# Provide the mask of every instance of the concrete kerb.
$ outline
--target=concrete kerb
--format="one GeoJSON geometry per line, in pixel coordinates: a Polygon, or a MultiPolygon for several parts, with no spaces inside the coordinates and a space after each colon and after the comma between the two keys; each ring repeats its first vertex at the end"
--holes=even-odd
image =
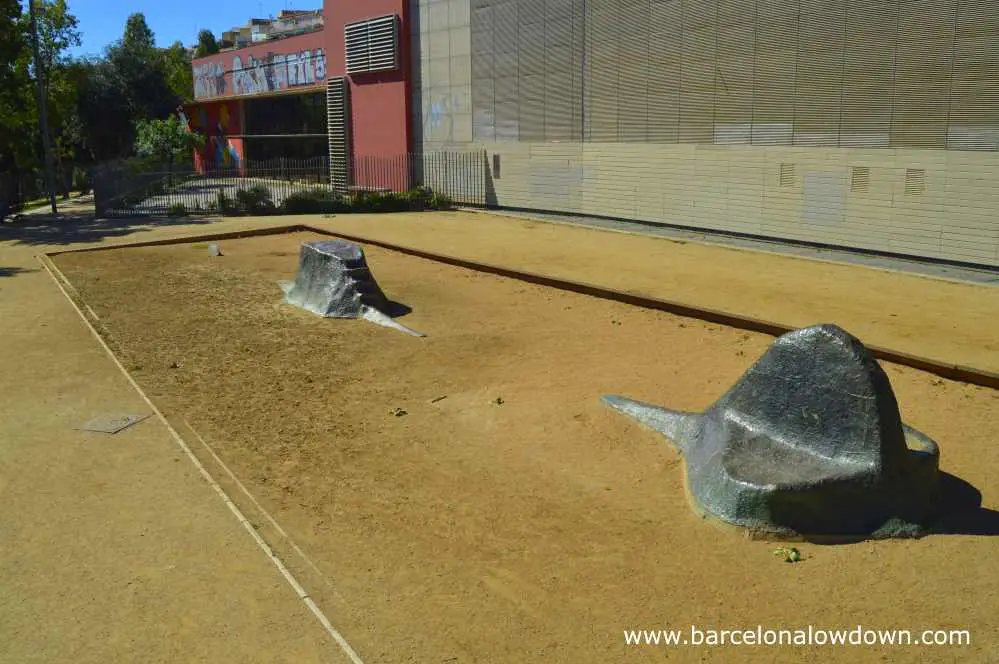
{"type": "MultiPolygon", "coordinates": [[[[771,321],[618,290],[606,287],[543,274],[527,272],[424,251],[361,236],[333,232],[314,227],[305,227],[310,231],[364,244],[368,244],[410,255],[464,268],[624,303],[746,330],[764,333],[777,337],[798,328],[771,321]]],[[[878,359],[911,367],[948,378],[999,390],[999,374],[981,369],[948,363],[884,347],[864,344],[878,359]]]]}
{"type": "MultiPolygon", "coordinates": [[[[797,328],[782,323],[721,311],[680,302],[662,299],[544,274],[524,271],[426,251],[354,234],[335,232],[306,224],[289,225],[132,243],[121,243],[45,253],[46,258],[60,254],[191,243],[301,232],[308,232],[373,246],[445,264],[531,283],[632,305],[778,337],[797,328]]],[[[907,366],[950,379],[999,390],[999,374],[983,369],[950,363],[889,348],[865,344],[877,359],[907,366]]],[[[899,272],[891,269],[875,268],[890,272],[899,272]]],[[[748,249],[735,248],[744,251],[753,251],[748,249]]]]}
{"type": "Polygon", "coordinates": [[[105,251],[120,249],[194,243],[245,238],[267,235],[276,235],[306,231],[315,231],[312,227],[296,224],[289,225],[249,229],[193,236],[184,236],[146,241],[104,244],[97,246],[46,252],[42,255],[50,258],[58,255],[70,253],[81,253],[105,251]]]}

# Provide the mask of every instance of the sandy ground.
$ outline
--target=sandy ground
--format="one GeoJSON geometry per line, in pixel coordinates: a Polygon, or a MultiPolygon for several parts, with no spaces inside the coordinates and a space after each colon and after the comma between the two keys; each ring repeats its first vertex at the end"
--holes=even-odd
{"type": "MultiPolygon", "coordinates": [[[[806,561],[791,566],[777,561],[770,543],[749,541],[701,522],[690,512],[683,496],[681,459],[664,440],[599,404],[600,393],[617,393],[682,409],[702,409],[718,396],[765,350],[771,338],[451,267],[370,247],[368,261],[388,296],[414,309],[400,321],[429,335],[419,340],[360,321],[328,321],[282,305],[277,281],[293,276],[302,235],[223,242],[224,257],[212,260],[203,244],[63,255],[55,259],[102,321],[105,333],[130,371],[179,428],[186,422],[219,452],[323,572],[313,594],[368,662],[449,662],[836,661],[995,661],[998,656],[999,575],[994,564],[999,548],[997,513],[986,508],[947,520],[954,533],[919,540],[802,547],[806,561]],[[624,646],[623,629],[689,628],[691,623],[710,628],[776,627],[970,629],[974,643],[964,648],[660,648],[624,646]]],[[[999,506],[998,393],[888,365],[905,420],[941,443],[943,469],[978,488],[985,508],[999,506]]],[[[857,296],[880,299],[873,312],[918,311],[925,300],[878,287],[857,296]]],[[[940,328],[914,326],[911,336],[927,346],[948,341],[940,328]]],[[[513,236],[499,233],[493,246],[467,245],[455,251],[498,253],[513,236]]],[[[535,254],[525,244],[509,260],[535,254]]],[[[755,293],[745,290],[739,299],[750,308],[755,293]]],[[[460,243],[452,234],[437,250],[460,243]]],[[[629,274],[639,266],[617,263],[629,274]]],[[[603,278],[611,269],[593,264],[603,278]]]]}
{"type": "Polygon", "coordinates": [[[574,280],[799,327],[825,322],[837,323],[867,343],[952,364],[973,367],[999,374],[999,333],[995,330],[999,311],[999,287],[951,282],[936,278],[748,250],[482,214],[441,213],[416,215],[346,215],[324,222],[323,227],[424,250],[574,280]]]}
{"type": "Polygon", "coordinates": [[[341,664],[346,661],[299,599],[156,419],[146,420],[114,436],[77,430],[84,422],[109,412],[150,412],[31,254],[35,248],[16,246],[0,234],[0,379],[0,660],[3,664],[236,662],[341,664]]]}

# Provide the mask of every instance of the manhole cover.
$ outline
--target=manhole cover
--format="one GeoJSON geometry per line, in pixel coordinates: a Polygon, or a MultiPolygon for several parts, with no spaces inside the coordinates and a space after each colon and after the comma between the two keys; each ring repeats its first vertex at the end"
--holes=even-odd
{"type": "Polygon", "coordinates": [[[133,425],[140,421],[147,418],[148,414],[144,415],[126,414],[115,414],[98,417],[86,423],[82,427],[83,430],[113,434],[133,425]]]}

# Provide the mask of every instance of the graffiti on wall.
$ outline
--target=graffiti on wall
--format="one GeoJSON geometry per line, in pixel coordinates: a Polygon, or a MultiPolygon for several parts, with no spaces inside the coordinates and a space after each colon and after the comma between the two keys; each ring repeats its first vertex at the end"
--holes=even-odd
{"type": "Polygon", "coordinates": [[[268,53],[265,57],[255,58],[248,56],[243,63],[239,56],[234,57],[233,66],[234,94],[256,94],[276,91],[323,82],[326,77],[326,58],[323,49],[305,50],[296,53],[268,53]]]}
{"type": "Polygon", "coordinates": [[[233,55],[230,68],[226,72],[222,60],[194,65],[195,99],[204,99],[228,95],[250,95],[284,90],[324,82],[326,77],[326,56],[322,47],[291,53],[270,53],[256,57],[251,54],[233,55]]]}
{"type": "Polygon", "coordinates": [[[214,62],[209,62],[193,66],[193,71],[195,94],[195,98],[199,99],[217,97],[225,95],[226,84],[225,77],[225,73],[221,62],[216,61],[214,62]]]}
{"type": "Polygon", "coordinates": [[[441,145],[450,145],[458,143],[455,136],[455,116],[463,112],[462,101],[459,95],[449,90],[444,93],[431,94],[421,100],[422,106],[422,140],[428,142],[441,145]]]}

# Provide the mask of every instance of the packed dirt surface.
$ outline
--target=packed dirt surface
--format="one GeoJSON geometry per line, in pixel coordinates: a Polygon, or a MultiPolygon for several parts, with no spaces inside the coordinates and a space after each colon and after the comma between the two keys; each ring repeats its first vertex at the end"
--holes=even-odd
{"type": "Polygon", "coordinates": [[[408,247],[601,286],[796,327],[835,322],[866,343],[951,365],[965,366],[999,375],[999,333],[995,330],[999,308],[999,287],[957,282],[913,274],[714,245],[485,214],[460,213],[402,215],[345,215],[322,221],[323,228],[408,247]]]}
{"type": "MultiPolygon", "coordinates": [[[[367,663],[547,662],[588,663],[662,661],[997,661],[999,614],[999,515],[991,509],[970,510],[944,521],[952,532],[915,540],[827,546],[798,544],[805,560],[788,565],[774,555],[774,543],[752,541],[699,520],[685,503],[682,460],[665,440],[600,404],[599,395],[612,392],[678,409],[701,410],[722,394],[770,344],[770,337],[487,275],[374,248],[365,249],[373,273],[388,297],[413,309],[398,321],[429,336],[421,340],[362,321],[325,319],[283,304],[278,281],[294,278],[299,245],[314,236],[299,234],[220,242],[224,256],[213,259],[203,243],[61,255],[55,258],[130,372],[186,438],[200,433],[303,549],[326,577],[307,588],[367,663]],[[682,647],[625,645],[624,629],[689,629],[692,624],[704,629],[854,629],[971,630],[971,646],[682,647]]],[[[909,368],[887,365],[905,421],[939,441],[942,468],[979,489],[985,509],[999,506],[999,391],[950,382],[909,368]]]]}

